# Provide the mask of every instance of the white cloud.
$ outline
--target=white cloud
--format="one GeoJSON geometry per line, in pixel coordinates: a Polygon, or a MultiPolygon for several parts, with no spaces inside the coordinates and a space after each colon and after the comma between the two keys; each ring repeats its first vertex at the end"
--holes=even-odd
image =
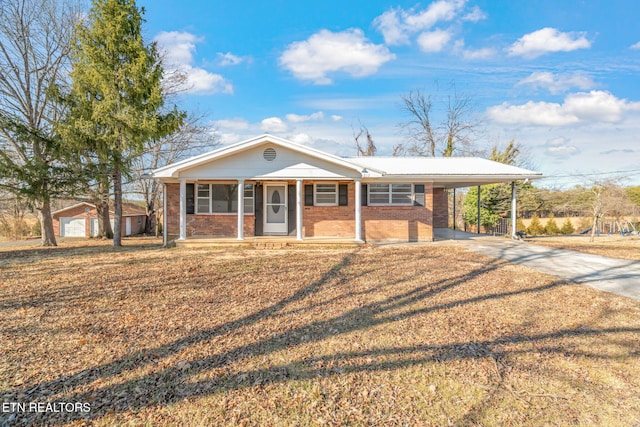
{"type": "Polygon", "coordinates": [[[331,79],[327,77],[328,73],[341,71],[357,78],[368,76],[376,72],[382,65],[396,57],[384,46],[371,43],[360,29],[351,29],[336,33],[326,30],[322,30],[305,40],[290,44],[280,58],[280,65],[292,72],[295,77],[302,80],[309,80],[316,84],[326,85],[332,83],[331,79]]]}
{"type": "Polygon", "coordinates": [[[516,41],[508,50],[510,56],[520,56],[530,59],[536,58],[547,53],[563,51],[566,52],[584,48],[590,48],[591,42],[585,38],[585,32],[567,32],[563,33],[556,29],[547,27],[525,35],[516,41]]]}
{"type": "Polygon", "coordinates": [[[452,36],[449,31],[441,30],[436,30],[429,32],[424,32],[418,37],[417,42],[423,52],[439,52],[443,50],[446,45],[450,40],[452,36]]]}
{"type": "Polygon", "coordinates": [[[202,68],[194,67],[194,54],[196,51],[196,44],[203,41],[203,38],[194,35],[186,32],[162,32],[158,33],[154,39],[158,44],[163,55],[163,63],[169,74],[174,74],[179,73],[184,75],[185,79],[183,85],[185,92],[194,94],[233,93],[233,88],[232,84],[219,74],[212,73],[202,68]]]}
{"type": "Polygon", "coordinates": [[[383,35],[386,45],[403,45],[409,43],[409,37],[398,15],[404,12],[400,9],[390,9],[374,19],[373,24],[383,35]]]}
{"type": "Polygon", "coordinates": [[[546,154],[556,157],[566,157],[578,154],[580,150],[575,145],[571,144],[569,139],[562,137],[557,137],[559,138],[554,138],[546,142],[545,147],[546,154]]]}
{"type": "Polygon", "coordinates": [[[244,61],[245,61],[245,58],[235,55],[229,52],[225,53],[218,52],[217,55],[218,59],[218,63],[222,66],[233,66],[238,65],[244,61]]]}
{"type": "Polygon", "coordinates": [[[276,117],[270,117],[262,120],[261,125],[261,129],[266,132],[286,132],[288,128],[286,124],[280,118],[276,117]]]}
{"type": "Polygon", "coordinates": [[[636,43],[629,47],[632,49],[640,49],[640,41],[636,43]]]}
{"type": "Polygon", "coordinates": [[[324,118],[324,114],[322,111],[318,111],[309,115],[288,114],[285,116],[288,121],[296,123],[309,121],[310,120],[321,120],[324,118]]]}
{"type": "Polygon", "coordinates": [[[563,104],[531,101],[521,105],[512,105],[505,103],[487,109],[487,116],[496,122],[508,124],[551,126],[558,126],[574,124],[581,122],[592,123],[596,122],[615,123],[621,121],[627,112],[640,110],[640,102],[630,102],[626,100],[617,98],[609,92],[601,91],[591,91],[572,94],[566,96],[563,104]]]}
{"type": "Polygon", "coordinates": [[[246,119],[240,118],[235,118],[231,119],[225,119],[217,120],[213,122],[214,126],[219,129],[232,130],[246,130],[250,127],[249,123],[246,119]]]}
{"type": "Polygon", "coordinates": [[[556,126],[565,125],[578,122],[579,120],[576,116],[566,113],[560,104],[555,103],[537,102],[530,101],[525,104],[519,105],[511,105],[506,102],[498,106],[491,107],[486,111],[489,118],[497,122],[507,124],[524,124],[546,126],[556,126]]]}
{"type": "MultiPolygon", "coordinates": [[[[389,9],[381,15],[374,19],[373,26],[382,34],[387,45],[400,45],[409,44],[412,35],[430,30],[438,24],[456,22],[476,22],[486,18],[486,14],[477,6],[470,9],[466,8],[467,0],[439,0],[431,3],[424,9],[420,10],[414,8],[407,10],[400,8],[389,9]]],[[[429,48],[425,51],[434,51],[429,48]]]]}
{"type": "Polygon", "coordinates": [[[480,60],[487,59],[493,57],[496,53],[495,49],[491,48],[471,49],[465,49],[464,40],[457,40],[454,45],[453,52],[461,56],[466,60],[480,60]]]}
{"type": "Polygon", "coordinates": [[[291,136],[289,138],[291,141],[302,145],[308,145],[314,142],[313,138],[309,135],[305,133],[299,133],[291,136]]]}
{"type": "Polygon", "coordinates": [[[629,102],[623,99],[619,99],[610,93],[605,91],[591,91],[587,93],[578,93],[568,95],[565,99],[564,108],[582,119],[586,121],[602,121],[611,123],[620,121],[625,112],[635,110],[640,110],[640,102],[629,102]]]}
{"type": "Polygon", "coordinates": [[[339,121],[343,119],[343,117],[338,115],[332,115],[331,118],[333,121],[339,121]]]}
{"type": "Polygon", "coordinates": [[[483,11],[477,6],[475,6],[472,10],[463,17],[463,21],[476,22],[478,22],[487,18],[487,16],[484,11],[483,11]]]}
{"type": "Polygon", "coordinates": [[[466,0],[440,0],[432,3],[423,11],[415,14],[407,13],[404,20],[411,30],[418,31],[431,28],[438,22],[452,21],[465,5],[466,0]]]}
{"type": "Polygon", "coordinates": [[[595,85],[594,81],[585,73],[581,72],[577,72],[570,74],[554,74],[550,72],[535,72],[517,83],[517,86],[528,85],[537,88],[541,88],[549,90],[550,93],[555,94],[563,92],[575,87],[582,89],[592,89],[595,85]]]}

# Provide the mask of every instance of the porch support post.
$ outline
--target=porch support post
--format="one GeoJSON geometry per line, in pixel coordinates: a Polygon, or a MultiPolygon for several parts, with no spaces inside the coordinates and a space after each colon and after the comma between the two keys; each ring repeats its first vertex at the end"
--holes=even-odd
{"type": "Polygon", "coordinates": [[[363,240],[362,237],[362,202],[361,191],[362,193],[361,180],[356,178],[355,183],[355,240],[359,241],[363,240]]]}
{"type": "Polygon", "coordinates": [[[477,190],[477,234],[480,234],[481,218],[481,187],[482,186],[478,185],[477,190]]]}
{"type": "Polygon", "coordinates": [[[165,182],[163,185],[163,208],[162,213],[163,225],[162,229],[163,233],[163,246],[167,246],[167,187],[165,182]]]}
{"type": "Polygon", "coordinates": [[[186,179],[182,178],[180,180],[180,221],[179,236],[179,240],[186,240],[186,236],[187,232],[186,231],[186,179]]]}
{"type": "Polygon", "coordinates": [[[237,215],[238,213],[237,222],[237,240],[244,240],[244,180],[239,178],[238,182],[237,197],[237,215]]]}
{"type": "Polygon", "coordinates": [[[511,215],[512,227],[512,231],[511,235],[513,239],[517,238],[517,234],[516,236],[517,231],[516,220],[517,222],[516,214],[517,202],[516,198],[516,194],[515,181],[511,183],[511,193],[512,198],[511,203],[511,215]]]}
{"type": "Polygon", "coordinates": [[[296,179],[296,239],[300,241],[303,240],[303,236],[302,232],[303,228],[303,204],[302,183],[302,179],[296,179]]]}

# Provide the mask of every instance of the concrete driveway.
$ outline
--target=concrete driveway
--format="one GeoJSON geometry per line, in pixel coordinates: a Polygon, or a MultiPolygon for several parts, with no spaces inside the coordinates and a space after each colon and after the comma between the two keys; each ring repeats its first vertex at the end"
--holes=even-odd
{"type": "Polygon", "coordinates": [[[535,270],[561,278],[574,283],[583,284],[598,289],[614,293],[634,299],[640,300],[640,262],[627,260],[614,259],[601,256],[543,246],[525,242],[515,241],[502,237],[495,237],[481,236],[457,231],[454,235],[452,230],[443,230],[436,233],[436,238],[443,240],[453,239],[457,242],[465,245],[471,250],[491,257],[526,266],[535,270]]]}

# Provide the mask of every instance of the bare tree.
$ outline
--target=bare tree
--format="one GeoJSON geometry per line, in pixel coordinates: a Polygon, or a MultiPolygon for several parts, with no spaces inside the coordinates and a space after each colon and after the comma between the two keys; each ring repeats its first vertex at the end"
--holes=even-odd
{"type": "Polygon", "coordinates": [[[159,182],[149,178],[145,175],[153,170],[178,161],[190,156],[210,150],[219,144],[215,129],[202,125],[203,115],[189,114],[185,120],[182,127],[176,132],[160,140],[151,140],[146,144],[144,153],[133,160],[132,176],[133,192],[141,195],[144,199],[147,218],[145,234],[157,234],[157,208],[159,204],[161,193],[161,188],[159,182]]]}
{"type": "Polygon", "coordinates": [[[0,87],[0,186],[15,194],[20,194],[33,202],[41,223],[42,244],[46,246],[56,245],[51,214],[51,198],[63,194],[67,187],[73,184],[73,175],[64,163],[65,156],[61,149],[60,138],[55,134],[54,126],[64,112],[50,88],[59,84],[67,77],[70,42],[73,28],[78,16],[76,6],[68,1],[46,0],[0,0],[0,87]]]}
{"type": "Polygon", "coordinates": [[[358,156],[374,156],[377,151],[377,148],[369,131],[367,127],[360,122],[359,124],[359,128],[357,132],[352,125],[352,131],[354,139],[358,156]],[[361,139],[364,137],[366,139],[366,143],[361,143],[361,139]]]}
{"type": "Polygon", "coordinates": [[[409,121],[399,125],[406,134],[408,141],[395,146],[393,151],[394,155],[401,155],[408,154],[431,157],[438,155],[449,157],[458,154],[469,154],[472,150],[474,135],[479,125],[474,120],[472,116],[473,111],[470,97],[459,94],[456,90],[455,85],[451,85],[453,94],[448,96],[443,106],[447,117],[435,125],[432,119],[433,114],[434,102],[432,95],[426,95],[420,90],[413,90],[402,97],[401,108],[409,117],[409,121]]]}

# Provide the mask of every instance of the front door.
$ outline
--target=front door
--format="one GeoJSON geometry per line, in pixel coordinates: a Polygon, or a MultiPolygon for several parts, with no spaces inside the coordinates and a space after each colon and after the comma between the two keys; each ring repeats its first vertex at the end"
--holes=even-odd
{"type": "Polygon", "coordinates": [[[281,234],[286,235],[288,231],[287,220],[287,184],[265,184],[264,187],[264,234],[281,234]]]}

